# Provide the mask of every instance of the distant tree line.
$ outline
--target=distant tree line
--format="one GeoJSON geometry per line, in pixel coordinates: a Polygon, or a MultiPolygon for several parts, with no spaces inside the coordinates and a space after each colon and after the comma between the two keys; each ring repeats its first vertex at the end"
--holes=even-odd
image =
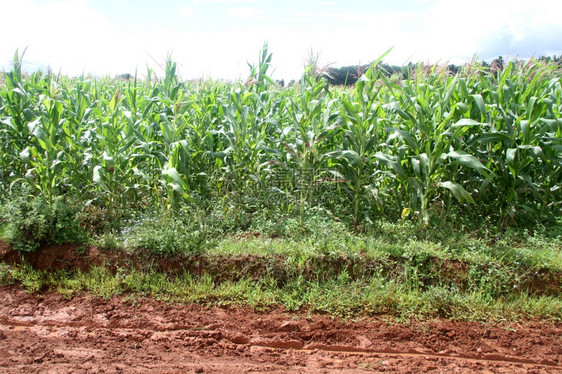
{"type": "MultiPolygon", "coordinates": [[[[327,78],[330,84],[335,85],[345,85],[349,86],[354,85],[361,76],[370,66],[370,64],[357,65],[338,67],[330,67],[327,71],[327,78]]],[[[377,67],[386,77],[398,80],[406,79],[415,68],[418,65],[411,62],[406,65],[401,66],[391,65],[381,62],[377,67]]],[[[478,63],[484,68],[488,69],[492,72],[501,70],[505,67],[506,63],[502,55],[489,62],[481,61],[478,63]]],[[[542,56],[536,59],[541,62],[552,63],[562,66],[562,55],[555,56],[542,56]]],[[[457,65],[451,64],[446,66],[446,69],[454,75],[461,70],[462,65],[457,65]]]]}

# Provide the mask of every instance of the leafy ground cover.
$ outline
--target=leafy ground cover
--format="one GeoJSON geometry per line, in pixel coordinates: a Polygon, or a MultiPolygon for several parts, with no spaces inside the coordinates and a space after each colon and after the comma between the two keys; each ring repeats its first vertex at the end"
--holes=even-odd
{"type": "Polygon", "coordinates": [[[182,226],[164,218],[133,221],[118,234],[107,234],[88,244],[67,246],[48,246],[21,257],[6,244],[2,258],[9,263],[0,267],[0,279],[3,284],[20,284],[30,292],[53,290],[69,297],[85,292],[104,297],[123,295],[134,298],[151,296],[161,300],[202,303],[209,305],[242,305],[265,311],[280,305],[288,310],[303,312],[323,312],[346,317],[385,315],[401,319],[439,317],[469,320],[510,320],[536,318],[561,320],[562,238],[559,227],[538,229],[534,232],[518,230],[461,233],[444,229],[420,232],[416,223],[385,224],[380,226],[378,235],[356,234],[323,220],[320,225],[317,217],[305,222],[305,228],[313,227],[314,234],[291,235],[289,220],[286,234],[267,234],[267,224],[262,231],[241,231],[218,239],[213,235],[201,239],[195,248],[191,237],[173,228],[182,226]],[[183,251],[166,252],[168,241],[183,251]]]}

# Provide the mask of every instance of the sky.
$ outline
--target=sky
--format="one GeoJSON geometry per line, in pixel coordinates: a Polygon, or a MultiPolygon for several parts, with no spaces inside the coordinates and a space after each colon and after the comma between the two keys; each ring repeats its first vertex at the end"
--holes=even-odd
{"type": "Polygon", "coordinates": [[[445,0],[214,0],[0,0],[0,70],[8,70],[15,51],[26,49],[23,66],[29,70],[49,67],[54,71],[70,75],[91,74],[100,76],[132,73],[146,74],[148,66],[158,74],[162,74],[161,66],[169,54],[177,63],[179,74],[186,79],[212,78],[233,80],[246,78],[249,72],[248,63],[256,63],[260,49],[266,41],[273,56],[271,76],[275,79],[299,79],[309,55],[317,55],[322,65],[330,64],[335,67],[369,63],[375,60],[387,50],[393,48],[384,61],[391,64],[401,65],[410,62],[447,63],[461,64],[469,61],[476,55],[479,60],[490,60],[498,56],[525,58],[544,55],[562,55],[562,0],[471,0],[467,1],[445,0]]]}

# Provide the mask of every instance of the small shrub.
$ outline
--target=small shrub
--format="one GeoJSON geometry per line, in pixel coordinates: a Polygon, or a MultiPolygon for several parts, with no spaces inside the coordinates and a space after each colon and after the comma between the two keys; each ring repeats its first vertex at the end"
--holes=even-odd
{"type": "Polygon", "coordinates": [[[77,210],[62,198],[58,198],[50,203],[40,196],[35,197],[20,197],[6,201],[0,209],[0,217],[5,224],[4,235],[8,242],[17,250],[21,252],[33,252],[42,245],[72,243],[80,243],[86,241],[86,236],[77,219],[77,210]]]}
{"type": "Polygon", "coordinates": [[[125,248],[132,249],[142,248],[154,254],[183,254],[200,250],[205,240],[205,235],[198,221],[185,222],[181,219],[168,217],[147,216],[142,218],[130,221],[126,228],[122,230],[121,234],[125,248]]]}
{"type": "Polygon", "coordinates": [[[302,216],[279,211],[274,211],[268,216],[263,215],[255,218],[252,222],[250,229],[264,234],[271,237],[279,237],[298,240],[298,239],[309,238],[316,240],[323,240],[329,237],[341,236],[350,232],[343,223],[337,220],[329,211],[320,208],[312,207],[302,216]]]}

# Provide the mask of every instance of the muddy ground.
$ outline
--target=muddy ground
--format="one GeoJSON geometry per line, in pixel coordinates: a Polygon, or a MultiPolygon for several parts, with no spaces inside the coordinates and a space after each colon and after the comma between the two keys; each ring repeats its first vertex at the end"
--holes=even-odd
{"type": "Polygon", "coordinates": [[[151,299],[114,298],[109,300],[84,296],[67,300],[56,294],[29,295],[17,286],[0,288],[0,373],[214,373],[243,373],[262,372],[285,373],[379,372],[508,373],[562,373],[562,323],[529,322],[500,326],[439,320],[401,324],[378,318],[354,321],[337,319],[322,315],[294,315],[278,310],[267,313],[257,313],[245,308],[212,308],[196,305],[171,305],[151,299]]]}

